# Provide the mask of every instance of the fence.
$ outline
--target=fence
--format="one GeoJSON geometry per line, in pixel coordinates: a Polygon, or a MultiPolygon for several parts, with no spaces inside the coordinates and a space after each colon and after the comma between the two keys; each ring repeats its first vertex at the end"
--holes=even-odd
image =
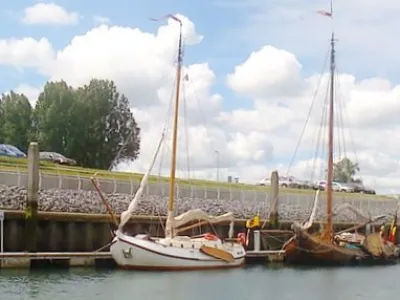
{"type": "MultiPolygon", "coordinates": [[[[233,186],[217,187],[202,186],[196,183],[195,185],[181,184],[177,184],[176,191],[177,202],[186,201],[183,199],[195,199],[200,202],[204,201],[213,202],[223,208],[230,208],[236,211],[248,211],[248,214],[259,212],[263,217],[267,216],[270,205],[270,201],[268,192],[259,189],[245,190],[233,186]]],[[[376,215],[384,213],[392,213],[398,208],[398,203],[394,199],[373,197],[358,196],[354,194],[350,196],[334,196],[334,206],[344,203],[348,203],[366,214],[376,215]]],[[[285,193],[282,190],[279,200],[279,208],[282,218],[287,219],[304,219],[310,212],[314,197],[313,194],[297,193],[285,193]]],[[[39,182],[40,189],[74,190],[81,191],[92,191],[93,187],[88,177],[78,175],[45,174],[41,172],[39,182]]],[[[133,195],[136,191],[140,182],[136,179],[125,180],[113,178],[97,178],[103,192],[109,194],[118,194],[133,195]]],[[[27,187],[27,177],[26,172],[8,172],[2,171],[0,174],[0,184],[10,186],[27,187]]],[[[163,203],[168,196],[169,187],[167,182],[151,182],[145,189],[144,196],[150,198],[160,198],[163,203]]],[[[324,196],[320,196],[318,219],[324,218],[326,209],[324,196]]],[[[349,215],[346,219],[350,221],[356,218],[349,215]]]]}

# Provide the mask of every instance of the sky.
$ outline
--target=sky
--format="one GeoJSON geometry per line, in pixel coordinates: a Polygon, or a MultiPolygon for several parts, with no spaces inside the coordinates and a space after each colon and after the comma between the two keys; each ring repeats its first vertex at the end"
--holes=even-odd
{"type": "MultiPolygon", "coordinates": [[[[175,77],[178,25],[171,18],[156,22],[149,20],[171,14],[182,20],[185,50],[183,72],[190,79],[182,82],[179,136],[178,176],[226,180],[227,176],[239,177],[240,182],[255,183],[268,176],[274,170],[303,179],[323,179],[325,167],[327,135],[325,130],[318,141],[328,81],[327,57],[332,28],[335,32],[337,63],[335,109],[335,160],[347,156],[360,165],[359,177],[369,186],[381,193],[399,193],[400,97],[400,56],[396,53],[400,45],[395,30],[400,24],[400,1],[386,0],[384,6],[376,0],[334,0],[333,19],[316,14],[316,10],[330,10],[329,0],[206,0],[202,1],[158,0],[136,1],[132,0],[40,1],[13,0],[3,4],[0,11],[2,23],[0,30],[0,92],[14,91],[25,94],[34,106],[45,81],[62,79],[75,87],[88,83],[91,78],[113,79],[119,90],[128,96],[133,113],[142,131],[141,155],[135,163],[120,165],[117,169],[143,172],[147,169],[164,127],[171,133],[170,109],[175,77]]],[[[168,174],[170,159],[170,135],[153,173],[168,174]]]]}

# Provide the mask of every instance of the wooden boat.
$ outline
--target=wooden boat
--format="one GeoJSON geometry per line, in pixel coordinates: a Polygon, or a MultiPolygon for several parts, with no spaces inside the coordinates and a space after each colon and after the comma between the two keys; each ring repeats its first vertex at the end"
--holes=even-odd
{"type": "MultiPolygon", "coordinates": [[[[335,235],[333,228],[333,191],[332,187],[333,183],[333,162],[334,112],[335,80],[334,76],[335,70],[335,38],[333,30],[331,39],[330,64],[330,86],[328,116],[328,147],[326,191],[326,205],[327,209],[326,214],[326,224],[322,233],[313,233],[309,232],[311,225],[306,226],[296,222],[292,225],[295,235],[283,246],[286,253],[286,262],[294,264],[321,265],[339,265],[362,264],[381,264],[392,263],[396,261],[398,250],[391,241],[386,241],[379,235],[373,233],[353,242],[346,241],[335,235]]],[[[332,4],[331,11],[321,13],[332,18],[332,4]]],[[[317,202],[319,190],[314,204],[317,202]]],[[[312,213],[315,214],[315,205],[312,213]]],[[[394,223],[394,227],[398,226],[394,223]]]]}
{"type": "Polygon", "coordinates": [[[172,158],[169,191],[168,213],[164,238],[158,238],[143,234],[132,236],[123,231],[124,226],[130,218],[142,194],[152,168],[154,164],[162,143],[164,134],[161,139],[148,172],[143,177],[138,190],[126,211],[121,214],[121,220],[110,247],[111,255],[119,267],[129,269],[152,270],[175,270],[179,271],[190,270],[234,268],[243,266],[245,258],[245,249],[239,240],[233,238],[233,227],[234,217],[232,213],[227,213],[218,217],[210,216],[198,209],[188,211],[178,216],[174,216],[175,184],[175,177],[177,148],[178,114],[182,59],[183,55],[182,48],[182,25],[180,20],[174,16],[170,15],[168,17],[173,19],[180,24],[178,51],[178,60],[176,80],[176,92],[174,112],[174,121],[172,145],[172,158]],[[212,224],[230,221],[229,241],[225,241],[213,234],[208,233],[198,236],[178,236],[178,233],[203,224],[212,224]],[[182,227],[183,225],[195,222],[190,226],[182,227]]]}
{"type": "Polygon", "coordinates": [[[312,264],[325,265],[335,265],[354,264],[366,257],[362,250],[357,247],[353,248],[341,246],[333,242],[331,238],[320,234],[313,235],[300,229],[285,247],[285,250],[288,263],[314,265],[312,264]]]}

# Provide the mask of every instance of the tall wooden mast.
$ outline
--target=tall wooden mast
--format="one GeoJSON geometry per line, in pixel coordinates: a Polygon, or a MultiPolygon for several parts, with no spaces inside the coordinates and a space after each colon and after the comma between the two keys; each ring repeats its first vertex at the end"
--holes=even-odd
{"type": "MultiPolygon", "coordinates": [[[[178,126],[180,90],[181,72],[183,56],[182,41],[182,22],[178,18],[171,16],[175,21],[179,22],[180,28],[179,36],[178,53],[177,65],[176,74],[176,87],[175,102],[174,113],[173,128],[172,151],[171,168],[170,172],[169,191],[168,212],[168,216],[172,217],[174,213],[175,184],[176,165],[177,155],[177,144],[178,126]]],[[[174,236],[173,232],[169,232],[169,235],[174,236]]],[[[167,228],[167,230],[172,230],[172,228],[167,228]]]]}
{"type": "Polygon", "coordinates": [[[330,88],[329,111],[329,120],[328,143],[328,161],[327,182],[326,186],[327,206],[327,222],[326,231],[327,237],[332,238],[333,232],[332,212],[333,200],[332,184],[333,180],[333,152],[334,130],[334,88],[335,80],[334,82],[335,64],[335,43],[334,34],[332,31],[331,44],[330,67],[330,88]]]}

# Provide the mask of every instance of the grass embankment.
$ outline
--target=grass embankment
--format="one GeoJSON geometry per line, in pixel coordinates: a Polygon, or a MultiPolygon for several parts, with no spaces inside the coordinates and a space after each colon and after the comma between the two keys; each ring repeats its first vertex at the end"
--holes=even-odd
{"type": "MultiPolygon", "coordinates": [[[[96,173],[96,177],[99,178],[121,180],[129,181],[134,180],[140,181],[143,175],[138,173],[120,172],[116,172],[72,166],[59,165],[48,161],[40,161],[40,171],[44,174],[48,174],[70,176],[77,176],[89,178],[96,173]]],[[[265,187],[254,185],[239,183],[218,182],[209,180],[192,179],[192,180],[177,179],[177,184],[196,186],[210,189],[219,187],[222,188],[227,188],[245,190],[268,191],[270,187],[265,187]]],[[[0,156],[0,171],[26,171],[27,167],[27,158],[13,158],[0,156]]],[[[314,194],[315,191],[308,189],[297,189],[285,188],[280,191],[281,193],[302,194],[314,194]]],[[[387,197],[381,196],[358,194],[341,193],[337,192],[335,196],[344,196],[362,198],[380,198],[387,199],[387,197]]],[[[160,181],[168,182],[168,178],[166,177],[150,176],[149,183],[160,181]]]]}

